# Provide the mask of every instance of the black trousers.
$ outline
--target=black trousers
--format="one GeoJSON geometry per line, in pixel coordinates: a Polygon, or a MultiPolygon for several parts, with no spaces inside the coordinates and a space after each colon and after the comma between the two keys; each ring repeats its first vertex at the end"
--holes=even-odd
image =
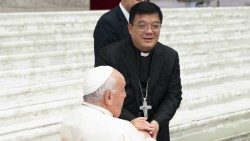
{"type": "Polygon", "coordinates": [[[170,141],[169,128],[169,123],[167,123],[168,124],[164,127],[162,127],[162,129],[160,129],[159,133],[158,131],[157,141],[170,141]]]}

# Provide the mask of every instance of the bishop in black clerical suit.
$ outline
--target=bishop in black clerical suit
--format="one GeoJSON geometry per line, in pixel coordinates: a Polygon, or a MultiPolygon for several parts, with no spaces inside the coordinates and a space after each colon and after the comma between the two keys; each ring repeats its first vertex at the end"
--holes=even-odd
{"type": "Polygon", "coordinates": [[[158,42],[160,32],[160,28],[162,20],[162,14],[160,8],[156,5],[150,2],[140,2],[131,8],[130,12],[130,16],[128,29],[131,36],[125,39],[102,48],[98,59],[95,66],[108,65],[116,69],[124,75],[126,83],[126,87],[125,87],[127,95],[124,102],[122,112],[120,118],[131,121],[140,117],[148,117],[147,120],[150,124],[155,125],[157,132],[153,132],[152,136],[157,135],[157,141],[166,141],[170,140],[169,135],[169,121],[171,120],[179,106],[182,99],[182,90],[180,75],[180,70],[178,53],[173,49],[158,42]]]}
{"type": "MultiPolygon", "coordinates": [[[[148,121],[154,119],[159,122],[160,130],[158,135],[159,141],[165,141],[169,140],[169,122],[174,115],[181,102],[181,93],[182,95],[181,86],[180,73],[179,60],[177,52],[170,48],[161,44],[162,43],[157,43],[152,52],[150,52],[151,56],[150,67],[149,71],[148,94],[148,105],[152,105],[152,109],[148,111],[148,121]]],[[[139,116],[143,116],[142,112],[139,108],[142,104],[142,98],[140,86],[139,81],[143,81],[144,86],[147,80],[144,78],[140,79],[140,75],[142,75],[143,68],[148,66],[142,66],[138,69],[138,58],[142,58],[144,56],[139,56],[139,52],[135,49],[130,38],[110,45],[101,50],[100,56],[97,62],[96,66],[104,65],[108,65],[113,67],[119,71],[124,75],[126,82],[126,89],[127,97],[125,98],[124,105],[122,112],[121,118],[130,121],[135,118],[139,116]]],[[[139,62],[142,64],[144,62],[139,62]]],[[[146,72],[147,69],[144,68],[146,72]]]]}

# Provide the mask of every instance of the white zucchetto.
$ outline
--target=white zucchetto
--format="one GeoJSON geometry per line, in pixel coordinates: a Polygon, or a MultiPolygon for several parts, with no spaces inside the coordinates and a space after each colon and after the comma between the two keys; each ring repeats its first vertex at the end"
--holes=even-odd
{"type": "Polygon", "coordinates": [[[89,70],[88,70],[84,73],[83,82],[83,93],[84,95],[88,95],[94,92],[104,84],[111,75],[114,69],[112,67],[108,66],[98,66],[100,67],[95,67],[89,70]]]}

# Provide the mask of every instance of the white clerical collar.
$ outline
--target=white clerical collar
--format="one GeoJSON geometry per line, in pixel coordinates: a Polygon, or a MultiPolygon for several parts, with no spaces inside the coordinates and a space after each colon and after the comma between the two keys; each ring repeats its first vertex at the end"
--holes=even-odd
{"type": "Polygon", "coordinates": [[[125,9],[121,3],[120,1],[119,5],[122,11],[122,12],[124,15],[127,21],[129,22],[129,12],[125,9]]]}
{"type": "Polygon", "coordinates": [[[150,54],[148,53],[146,53],[142,52],[139,54],[144,57],[146,57],[150,54]]]}
{"type": "Polygon", "coordinates": [[[85,102],[83,102],[83,105],[90,107],[102,112],[103,113],[109,115],[113,117],[113,114],[111,112],[104,108],[96,105],[85,102]]]}

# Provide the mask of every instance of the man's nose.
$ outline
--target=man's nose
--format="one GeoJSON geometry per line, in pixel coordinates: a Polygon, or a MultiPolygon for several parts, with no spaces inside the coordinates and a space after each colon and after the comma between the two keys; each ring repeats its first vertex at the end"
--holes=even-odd
{"type": "Polygon", "coordinates": [[[153,33],[152,27],[149,25],[147,25],[146,33],[153,33]]]}

